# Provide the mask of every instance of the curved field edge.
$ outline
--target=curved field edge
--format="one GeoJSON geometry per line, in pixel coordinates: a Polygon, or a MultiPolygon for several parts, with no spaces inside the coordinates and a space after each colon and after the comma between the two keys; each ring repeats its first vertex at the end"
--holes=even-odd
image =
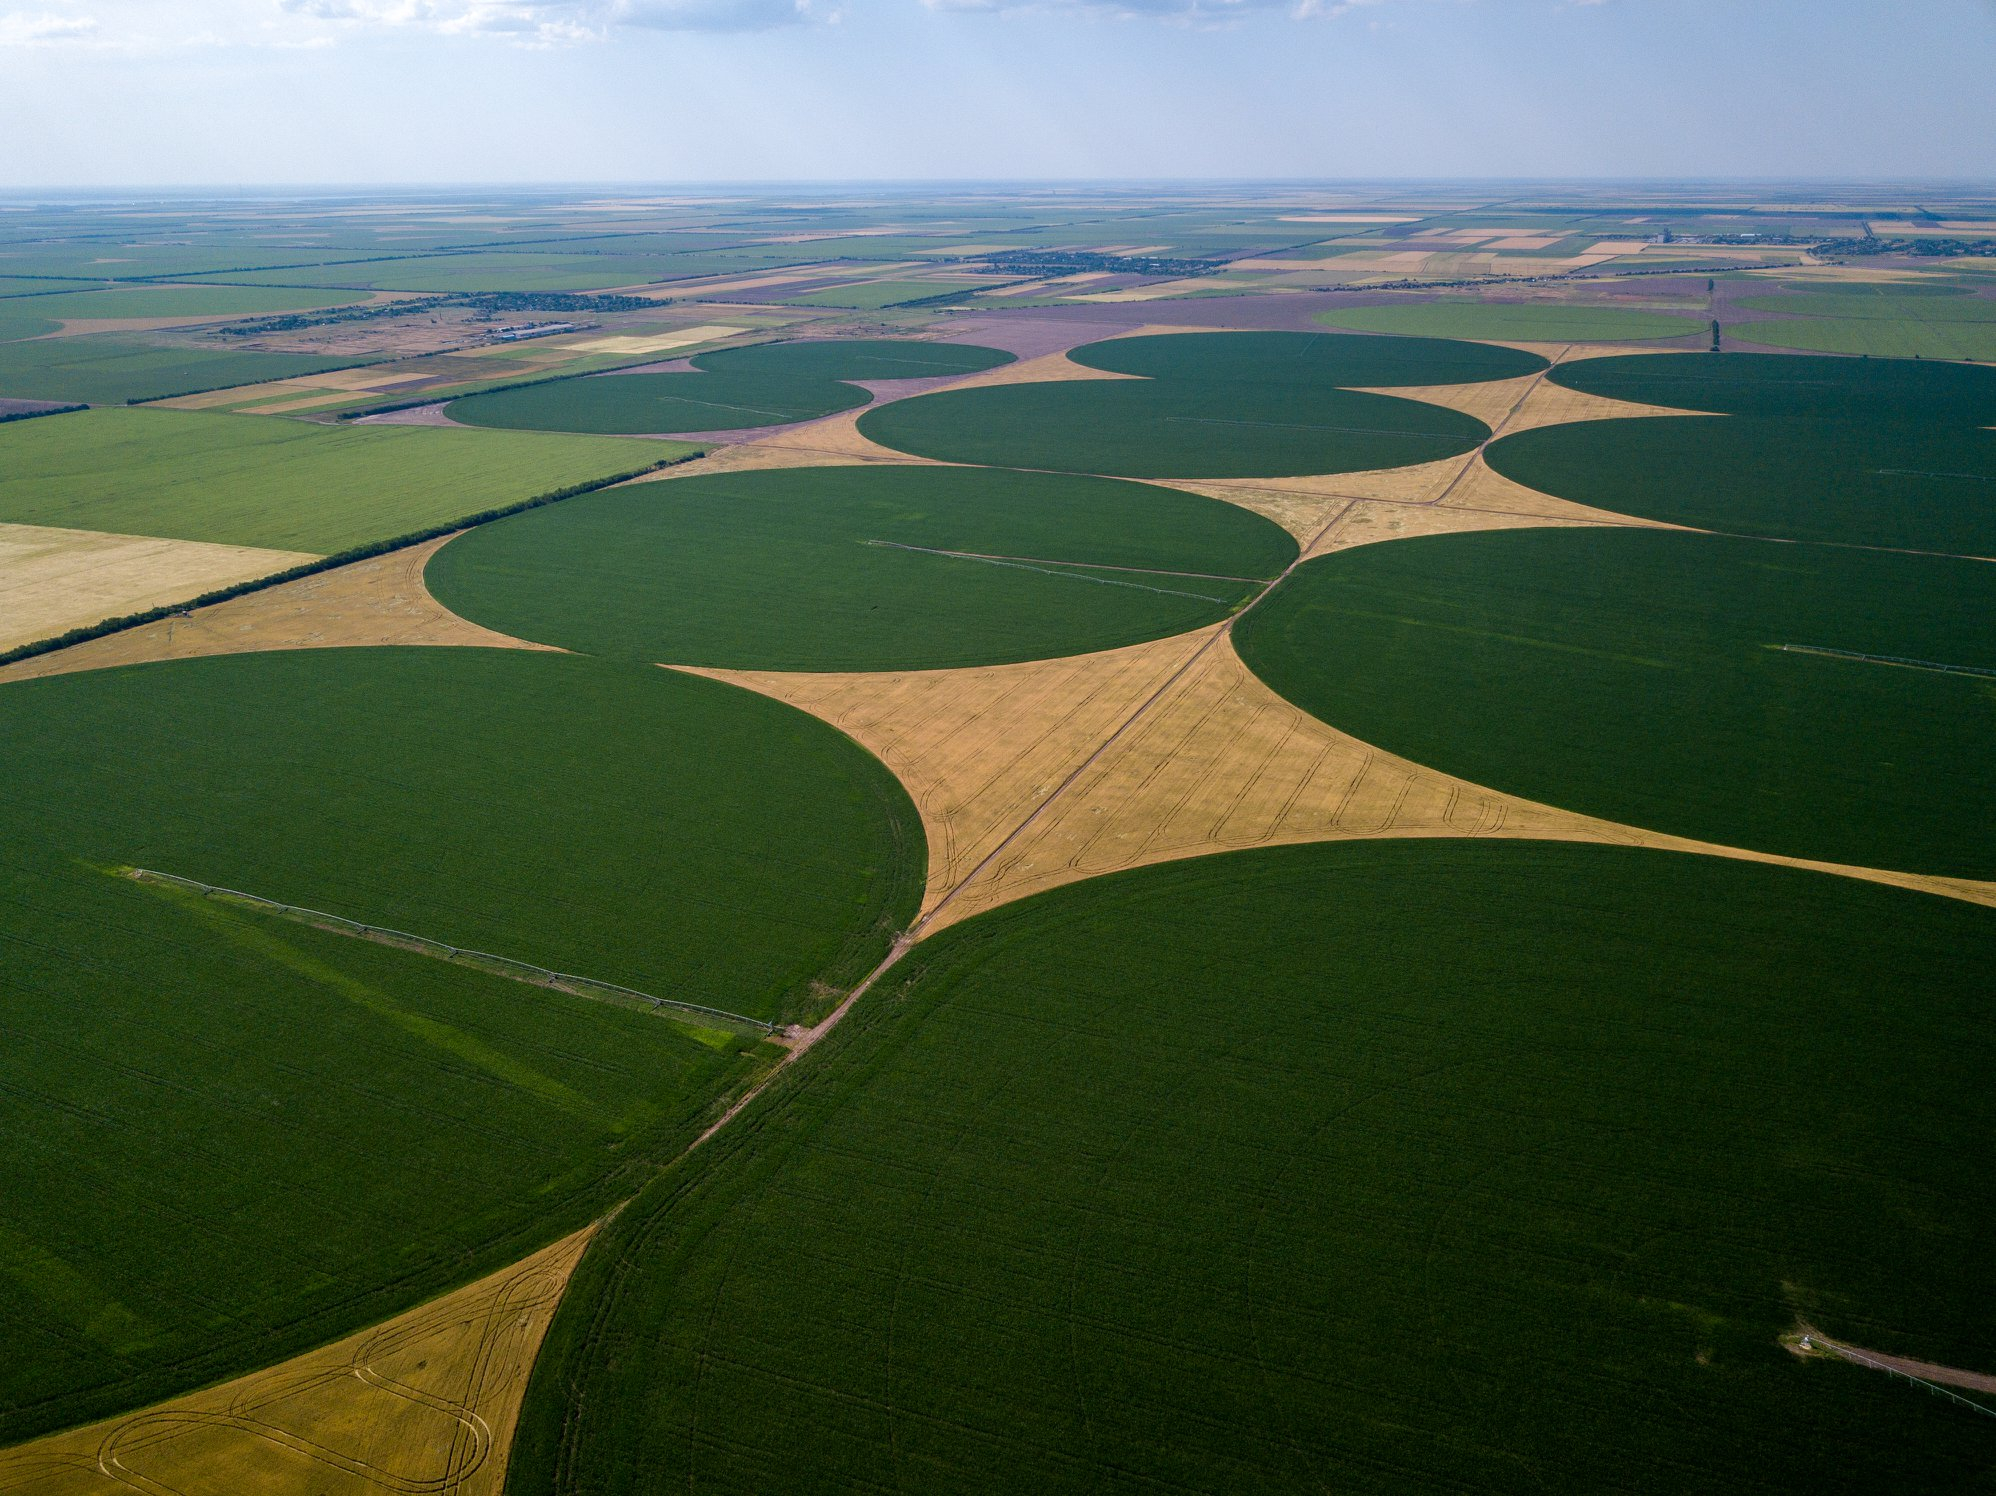
{"type": "Polygon", "coordinates": [[[1989,912],[1831,878],[1670,853],[1544,844],[1374,843],[1239,853],[1109,876],[983,915],[918,947],[813,1055],[651,1187],[592,1245],[533,1370],[507,1490],[528,1493],[748,1490],[865,1479],[1036,1491],[1149,1489],[1148,1474],[1278,1489],[1542,1489],[1545,1476],[1630,1490],[1676,1490],[1688,1470],[1722,1483],[1773,1462],[1825,1489],[1857,1491],[1916,1466],[1944,1484],[1988,1455],[1983,1426],[1853,1368],[1795,1362],[1775,1342],[1801,1312],[1864,1343],[1976,1367],[1996,1357],[1988,1316],[1958,1323],[1990,1205],[1959,1196],[1958,1140],[1996,1128],[1979,1088],[1976,969],[1996,939],[1989,912]],[[1274,1005],[1252,1001],[1269,949],[1291,977],[1328,966],[1337,983],[1291,979],[1274,1005]],[[1868,984],[1911,963],[1918,1003],[1879,1010],[1868,984]],[[1461,1076],[1488,1083],[1486,1109],[1459,1117],[1400,1099],[1475,1098],[1461,1076]],[[1294,1157],[1339,1164],[1338,1128],[1365,1131],[1329,1179],[1290,1178],[1294,1157]],[[978,973],[1009,960],[1046,996],[1032,1003],[978,973]],[[1122,1315],[1134,1364],[1104,1367],[1095,1356],[1122,1315]],[[1239,1242],[1239,1219],[1280,1202],[1282,1230],[1239,1242]],[[1903,1248],[1904,1211],[1919,1211],[1924,1253],[1874,1251],[1881,1232],[1903,1248]],[[880,1223],[927,1210],[936,1228],[920,1245],[880,1223]],[[1189,956],[1177,981],[1169,952],[1190,946],[1247,956],[1246,966],[1189,956]],[[1070,1257],[1093,1222],[1109,1262],[1070,1257]],[[1238,1264],[1275,1276],[1244,1303],[1238,1264]],[[1400,1305],[1395,1273],[1438,1299],[1400,1305]],[[1219,1356],[1254,1323],[1256,1356],[1219,1356]],[[1074,1212],[1035,1213],[1067,1181],[1074,1212]],[[1203,1145],[1217,1173],[1175,1167],[1203,1145]],[[1097,1110],[1137,1129],[1097,1135],[1097,1110]],[[1933,1110],[1902,1106],[1910,1084],[1933,1110]]]}

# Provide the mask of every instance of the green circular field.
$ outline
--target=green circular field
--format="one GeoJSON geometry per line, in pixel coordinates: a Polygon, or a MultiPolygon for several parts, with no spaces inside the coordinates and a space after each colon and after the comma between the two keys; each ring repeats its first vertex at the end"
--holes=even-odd
{"type": "Polygon", "coordinates": [[[1897,359],[1860,359],[1741,353],[1630,354],[1571,362],[1556,366],[1547,377],[1558,385],[1605,397],[1722,414],[1985,425],[1996,423],[1996,369],[1897,359]]]}
{"type": "Polygon", "coordinates": [[[1489,434],[1483,422],[1447,408],[1346,387],[1476,382],[1512,377],[1544,368],[1544,361],[1522,351],[1436,339],[1402,339],[1293,333],[1212,333],[1135,337],[1088,345],[1069,355],[1076,362],[1137,379],[1008,385],[927,395],[882,406],[861,417],[860,432],[887,447],[945,461],[1144,478],[1286,476],[1368,470],[1442,459],[1471,450],[1489,434]]]}
{"type": "Polygon", "coordinates": [[[1073,885],[944,930],[748,1117],[627,1209],[592,1246],[542,1350],[512,1458],[520,1489],[551,1492],[935,1491],[1090,1496],[1163,1492],[1593,1492],[1974,1490],[1996,1459],[1996,1423],[1881,1373],[1781,1348],[1800,1318],[1860,1346],[1977,1369],[1996,1364],[1996,1314],[1982,1289],[1996,1225],[1996,1191],[1970,1161],[1996,1148],[1986,974],[1996,959],[1996,911],[1840,879],[1698,857],[1561,844],[1386,841],[1207,857],[1073,885]]]}
{"type": "Polygon", "coordinates": [[[1706,331],[1705,319],[1646,310],[1606,306],[1489,303],[1469,301],[1436,301],[1401,305],[1360,306],[1318,314],[1317,320],[1326,326],[1378,333],[1474,339],[1508,339],[1542,342],[1590,341],[1633,341],[1679,337],[1706,331]]]}
{"type": "Polygon", "coordinates": [[[1332,725],[1397,754],[1500,790],[1588,814],[1713,842],[1835,862],[1980,878],[1996,877],[1996,781],[1987,750],[1996,720],[1996,568],[1982,562],[1658,531],[1558,529],[1437,537],[1360,548],[1305,564],[1234,632],[1242,657],[1275,690],[1332,725]]]}
{"type": "Polygon", "coordinates": [[[450,420],[474,426],[614,434],[659,435],[760,427],[811,420],[867,404],[871,397],[865,389],[844,381],[931,377],[975,372],[1011,361],[1011,355],[982,347],[898,340],[801,340],[720,351],[692,358],[695,372],[588,376],[498,390],[454,400],[445,408],[450,420]]]}
{"type": "Polygon", "coordinates": [[[116,873],[134,865],[749,1016],[812,1015],[871,967],[912,912],[924,878],[920,824],[898,783],[851,740],[799,712],[707,680],[558,654],[476,649],[329,649],[238,656],[61,676],[0,687],[0,995],[8,1036],[0,1052],[0,1337],[0,1442],[147,1403],[337,1338],[580,1227],[635,1190],[758,1064],[754,1039],[536,986],[116,873]]]}
{"type": "Polygon", "coordinates": [[[1590,506],[1686,526],[1773,537],[1996,557],[1996,432],[1968,425],[1771,419],[1739,416],[1604,420],[1543,427],[1500,439],[1484,450],[1490,467],[1525,486],[1590,506]]]}
{"type": "Polygon", "coordinates": [[[1034,659],[1115,647],[1172,634],[1225,618],[1295,557],[1296,544],[1286,531],[1249,511],[1179,491],[1092,477],[928,466],[853,466],[687,478],[604,490],[474,529],[438,551],[426,572],[431,591],[453,611],[514,636],[627,659],[722,667],[821,670],[936,668],[1034,659]]]}

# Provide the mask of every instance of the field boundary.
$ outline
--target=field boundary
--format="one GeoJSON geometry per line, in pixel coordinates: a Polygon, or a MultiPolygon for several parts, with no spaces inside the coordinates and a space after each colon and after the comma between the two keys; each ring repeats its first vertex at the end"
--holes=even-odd
{"type": "Polygon", "coordinates": [[[558,971],[522,961],[340,916],[189,878],[140,867],[128,867],[115,870],[133,881],[173,888],[334,933],[367,940],[476,969],[495,976],[686,1022],[695,1018],[714,1021],[732,1030],[767,1035],[777,1032],[775,1023],[676,999],[665,998],[614,983],[558,971]]]}
{"type": "Polygon", "coordinates": [[[509,516],[630,481],[706,454],[695,451],[588,482],[571,486],[378,541],[368,542],[306,563],[196,596],[188,600],[110,619],[0,651],[0,667],[141,626],[416,545],[509,516]]]}

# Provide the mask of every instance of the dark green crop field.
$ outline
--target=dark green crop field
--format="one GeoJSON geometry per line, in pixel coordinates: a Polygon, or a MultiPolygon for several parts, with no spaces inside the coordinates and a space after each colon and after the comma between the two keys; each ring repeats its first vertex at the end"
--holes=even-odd
{"type": "Polygon", "coordinates": [[[450,419],[477,426],[616,434],[642,434],[713,431],[783,424],[813,419],[866,404],[870,394],[847,380],[907,378],[973,372],[1011,361],[999,350],[898,340],[824,340],[767,344],[700,355],[690,360],[697,372],[609,375],[544,383],[474,395],[448,405],[450,419]]]}
{"type": "Polygon", "coordinates": [[[808,1005],[811,982],[855,980],[879,957],[922,883],[922,838],[903,791],[874,759],[817,720],[751,693],[664,671],[518,650],[353,650],[246,655],[31,681],[0,688],[0,753],[7,766],[8,814],[25,835],[94,862],[139,865],[757,1018],[808,1005]]]}
{"type": "Polygon", "coordinates": [[[96,410],[0,426],[0,521],[256,546],[323,554],[412,532],[577,485],[640,472],[691,448],[635,441],[535,433],[478,433],[414,427],[321,425],[214,413],[164,410],[96,410]]]}
{"type": "Polygon", "coordinates": [[[1176,490],[1079,476],[914,466],[859,466],[685,478],[607,490],[480,527],[446,545],[430,562],[426,581],[446,607],[515,636],[628,659],[727,667],[814,670],[937,668],[1043,658],[1141,642],[1223,619],[1294,558],[1297,546],[1285,530],[1246,510],[1176,490]]]}
{"type": "Polygon", "coordinates": [[[1362,547],[1304,565],[1235,631],[1242,658],[1274,688],[1310,713],[1375,745],[1482,784],[1581,812],[1715,842],[1853,864],[1983,878],[1996,877],[1996,778],[1987,751],[1996,721],[1996,568],[1982,562],[1659,531],[1578,529],[1495,532],[1362,547]]]}
{"type": "Polygon", "coordinates": [[[865,389],[826,379],[772,375],[692,372],[593,376],[491,391],[452,401],[445,410],[452,421],[467,425],[509,429],[634,435],[711,431],[784,424],[814,419],[868,403],[865,389]]]}
{"type": "Polygon", "coordinates": [[[754,1061],[723,1034],[713,1047],[670,1020],[540,989],[113,876],[106,867],[140,865],[757,1017],[812,1011],[870,967],[914,908],[924,869],[914,809],[885,770],[838,732],[773,702],[703,680],[557,655],[442,649],[310,651],[214,659],[43,679],[0,688],[0,995],[8,1037],[0,1057],[0,1319],[0,1440],[121,1408],[273,1360],[371,1322],[583,1224],[626,1195],[754,1061]]]}
{"type": "Polygon", "coordinates": [[[1980,1369],[1996,1366],[1996,1313],[1982,1287],[1996,1239],[1996,1194],[1969,1161],[1996,1147],[1987,971],[1996,954],[1996,912],[1806,873],[1661,853],[1553,844],[1385,842],[1276,849],[1157,867],[1065,888],[944,931],[711,1147],[674,1166],[591,1245],[534,1371],[508,1489],[532,1493],[1103,1492],[1850,1492],[1981,1489],[1996,1455],[1996,1422],[1846,1362],[1797,1360],[1776,1342],[1801,1319],[1858,1344],[1980,1369]]]}
{"type": "MultiPolygon", "coordinates": [[[[127,334],[102,334],[43,340],[35,330],[22,335],[31,341],[9,340],[9,322],[0,318],[0,396],[104,404],[120,404],[303,375],[351,365],[355,360],[221,348],[167,346],[127,334]]],[[[30,303],[23,298],[8,305],[5,318],[17,317],[30,303]]]]}
{"type": "Polygon", "coordinates": [[[1069,355],[1075,362],[1140,379],[1026,384],[937,393],[885,405],[861,417],[860,432],[886,447],[947,461],[1138,477],[1288,476],[1365,470],[1437,460],[1469,451],[1490,434],[1482,422],[1448,408],[1345,388],[1486,381],[1532,373],[1545,361],[1517,350],[1443,340],[1290,333],[1214,333],[1135,337],[1088,345],[1069,355]]]}
{"type": "Polygon", "coordinates": [[[1980,556],[1996,556],[1996,431],[1908,418],[1871,422],[1725,416],[1602,420],[1543,427],[1502,438],[1485,449],[1485,459],[1494,470],[1531,488],[1606,510],[1706,529],[1792,539],[1853,543],[1980,556]]]}
{"type": "Polygon", "coordinates": [[[1547,376],[1555,383],[1584,392],[1622,400],[1734,415],[1985,425],[1996,423],[1996,369],[1902,359],[1858,359],[1770,354],[1640,354],[1582,360],[1559,365],[1547,376]]]}

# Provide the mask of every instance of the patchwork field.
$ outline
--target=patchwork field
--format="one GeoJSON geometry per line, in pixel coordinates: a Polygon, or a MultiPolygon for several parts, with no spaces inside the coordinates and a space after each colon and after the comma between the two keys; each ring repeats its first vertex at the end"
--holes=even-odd
{"type": "Polygon", "coordinates": [[[564,488],[636,474],[688,449],[600,438],[382,427],[328,427],[195,412],[105,409],[0,425],[0,521],[325,554],[431,527],[564,488]]]}
{"type": "Polygon", "coordinates": [[[1098,650],[1173,634],[1229,616],[1296,556],[1295,543],[1281,528],[1243,509],[1178,491],[1097,478],[951,468],[857,466],[689,477],[605,491],[480,527],[443,547],[426,573],[437,598],[461,615],[511,635],[619,658],[720,667],[803,670],[922,669],[997,663],[1098,650]]]}
{"type": "Polygon", "coordinates": [[[1985,562],[1652,530],[1537,529],[1435,537],[1358,548],[1306,563],[1235,630],[1242,658],[1278,692],[1330,724],[1403,757],[1527,799],[1702,840],[1842,863],[1989,879],[1996,865],[1986,828],[1996,816],[1996,783],[1981,755],[1996,722],[1996,571],[1985,562]]]}
{"type": "Polygon", "coordinates": [[[1953,1364],[1989,1364],[1996,1330],[1975,1289],[1993,1219],[1988,1190],[1948,1161],[1996,1141],[1981,1017],[1996,920],[1990,911],[1809,875],[1614,848],[1424,843],[1286,849],[1178,864],[1067,888],[944,932],[733,1129],[668,1174],[607,1228],[573,1281],[529,1390],[513,1474],[518,1490],[751,1492],[775,1489],[1481,1491],[1763,1489],[1768,1470],[1821,1491],[1973,1486],[1996,1448],[1990,1422],[1854,1366],[1790,1356],[1776,1342],[1801,1316],[1853,1341],[1953,1364]]]}
{"type": "Polygon", "coordinates": [[[1328,327],[1379,333],[1436,337],[1551,342],[1582,341],[1628,341],[1680,337],[1705,332],[1705,320],[1662,312],[1609,306],[1449,301],[1404,304],[1359,306],[1319,314],[1318,320],[1328,327]]]}
{"type": "Polygon", "coordinates": [[[698,355],[690,361],[695,372],[605,375],[496,391],[453,401],[446,409],[451,420],[475,426],[625,434],[695,432],[790,424],[862,406],[872,397],[855,379],[893,379],[977,372],[1010,360],[1003,352],[960,345],[879,340],[771,343],[698,355]]]}

